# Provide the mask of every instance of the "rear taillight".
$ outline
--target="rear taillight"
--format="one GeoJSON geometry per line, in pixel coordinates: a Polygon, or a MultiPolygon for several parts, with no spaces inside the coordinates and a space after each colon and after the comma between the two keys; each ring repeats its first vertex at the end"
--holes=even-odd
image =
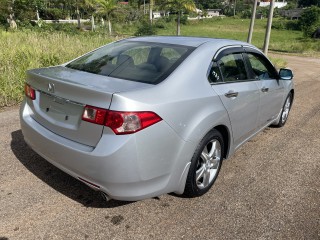
{"type": "Polygon", "coordinates": [[[129,134],[134,133],[150,126],[162,120],[158,115],[152,112],[127,112],[113,111],[94,107],[90,106],[86,106],[83,113],[82,120],[94,123],[101,125],[104,125],[111,128],[114,132],[114,133],[118,135],[123,134],[129,134]]]}
{"type": "Polygon", "coordinates": [[[32,100],[35,100],[36,98],[35,91],[30,85],[26,84],[25,85],[25,95],[32,100]]]}
{"type": "Polygon", "coordinates": [[[109,127],[117,134],[127,134],[136,132],[148,127],[162,120],[158,115],[152,112],[126,112],[108,111],[106,120],[105,125],[109,127]]]}
{"type": "Polygon", "coordinates": [[[103,125],[105,122],[105,118],[107,110],[105,109],[98,108],[90,106],[85,106],[85,108],[82,116],[82,120],[94,123],[101,125],[103,125]]]}

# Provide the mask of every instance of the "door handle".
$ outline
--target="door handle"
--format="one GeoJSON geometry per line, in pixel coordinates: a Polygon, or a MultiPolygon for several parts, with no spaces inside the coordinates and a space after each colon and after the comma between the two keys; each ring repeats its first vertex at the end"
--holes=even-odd
{"type": "Polygon", "coordinates": [[[229,98],[233,98],[234,96],[234,98],[238,96],[238,92],[230,91],[224,95],[229,98]]]}
{"type": "Polygon", "coordinates": [[[264,87],[260,90],[263,92],[268,92],[269,90],[269,88],[264,87]]]}

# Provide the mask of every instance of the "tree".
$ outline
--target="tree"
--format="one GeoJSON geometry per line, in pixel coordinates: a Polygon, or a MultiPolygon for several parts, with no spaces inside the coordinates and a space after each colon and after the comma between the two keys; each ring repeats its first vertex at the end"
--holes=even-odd
{"type": "Polygon", "coordinates": [[[176,35],[180,35],[180,25],[181,15],[182,15],[184,11],[196,11],[196,7],[194,1],[192,0],[166,0],[163,4],[163,6],[161,7],[166,8],[172,10],[173,12],[177,12],[178,15],[177,20],[177,26],[176,35]]]}
{"type": "Polygon", "coordinates": [[[317,6],[320,7],[320,1],[318,0],[298,0],[298,6],[301,7],[317,6]]]}
{"type": "Polygon", "coordinates": [[[149,3],[149,15],[150,23],[152,26],[153,16],[153,12],[154,0],[150,0],[149,3]]]}
{"type": "Polygon", "coordinates": [[[198,8],[199,8],[199,4],[200,5],[204,8],[202,9],[222,9],[224,5],[224,1],[220,0],[196,0],[195,2],[198,8]]]}
{"type": "Polygon", "coordinates": [[[299,21],[300,23],[301,28],[306,38],[307,37],[311,37],[312,33],[320,26],[320,8],[315,6],[313,6],[304,10],[299,21]]]}
{"type": "Polygon", "coordinates": [[[111,36],[112,31],[111,18],[111,14],[117,7],[117,0],[86,0],[86,2],[90,4],[95,9],[97,13],[103,14],[108,22],[109,35],[110,34],[111,36]]]}
{"type": "Polygon", "coordinates": [[[36,7],[38,6],[42,6],[42,1],[40,0],[1,0],[0,4],[6,11],[5,10],[5,15],[11,15],[13,19],[17,19],[21,21],[28,21],[36,18],[36,7]]]}

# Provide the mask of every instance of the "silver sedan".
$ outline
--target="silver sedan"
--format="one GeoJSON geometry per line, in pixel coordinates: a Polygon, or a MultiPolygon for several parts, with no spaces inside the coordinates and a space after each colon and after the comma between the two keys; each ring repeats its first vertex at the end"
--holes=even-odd
{"type": "Polygon", "coordinates": [[[32,149],[51,163],[94,189],[102,192],[106,199],[131,200],[138,200],[172,192],[190,197],[200,196],[210,189],[218,175],[223,159],[229,158],[240,146],[269,125],[280,127],[285,124],[294,98],[293,73],[288,69],[282,69],[278,72],[267,58],[255,47],[244,42],[222,39],[186,37],[141,37],[127,39],[111,43],[60,66],[29,70],[25,87],[26,96],[21,106],[21,127],[25,140],[32,149]]]}

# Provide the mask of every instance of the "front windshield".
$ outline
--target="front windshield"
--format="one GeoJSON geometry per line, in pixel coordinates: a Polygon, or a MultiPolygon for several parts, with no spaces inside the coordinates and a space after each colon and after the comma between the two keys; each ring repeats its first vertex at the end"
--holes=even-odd
{"type": "Polygon", "coordinates": [[[129,80],[147,83],[156,84],[160,82],[168,76],[193,50],[195,48],[180,45],[176,45],[134,41],[124,41],[126,40],[112,43],[98,49],[75,60],[68,64],[66,67],[92,73],[102,75],[129,80]]]}

